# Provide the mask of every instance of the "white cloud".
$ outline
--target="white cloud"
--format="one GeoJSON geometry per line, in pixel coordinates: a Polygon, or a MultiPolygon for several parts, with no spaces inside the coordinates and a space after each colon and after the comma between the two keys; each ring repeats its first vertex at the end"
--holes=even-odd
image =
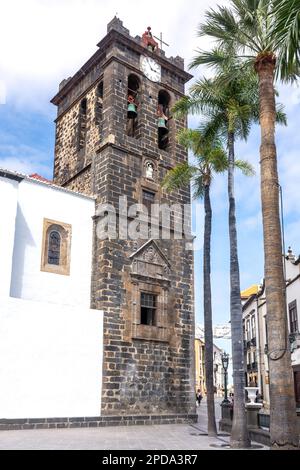
{"type": "Polygon", "coordinates": [[[299,193],[300,169],[299,152],[294,151],[287,154],[284,161],[281,165],[281,182],[283,190],[284,215],[295,215],[300,216],[299,193]]]}
{"type": "MultiPolygon", "coordinates": [[[[187,59],[187,65],[200,43],[196,35],[196,29],[206,9],[217,4],[217,0],[205,0],[200,3],[196,0],[190,0],[187,5],[186,0],[174,0],[172,4],[158,0],[147,1],[132,0],[128,3],[118,0],[52,0],[11,0],[2,5],[0,37],[1,44],[5,44],[1,51],[0,78],[6,82],[9,99],[15,101],[21,107],[25,105],[41,109],[41,100],[46,107],[50,97],[56,93],[59,81],[75,73],[90,57],[96,50],[96,44],[105,36],[107,24],[116,14],[130,31],[132,36],[141,35],[148,25],[152,26],[153,34],[158,35],[162,30],[164,39],[170,46],[166,51],[167,56],[180,54],[187,59]]],[[[206,41],[201,39],[201,46],[205,47],[206,41]]]]}
{"type": "Polygon", "coordinates": [[[32,147],[25,145],[19,144],[21,145],[0,145],[0,152],[2,156],[0,158],[0,168],[8,169],[23,173],[25,174],[38,173],[49,178],[52,178],[52,171],[49,167],[49,156],[43,152],[39,151],[32,147]]]}
{"type": "Polygon", "coordinates": [[[279,94],[279,98],[278,96],[277,101],[284,104],[286,113],[293,112],[293,111],[300,103],[300,89],[299,85],[295,82],[295,83],[288,85],[288,86],[280,84],[277,87],[279,94]]]}
{"type": "Polygon", "coordinates": [[[295,103],[288,114],[288,126],[285,128],[279,129],[277,133],[277,149],[279,173],[279,179],[283,192],[283,196],[284,212],[285,216],[300,216],[300,204],[299,206],[298,201],[300,174],[300,161],[299,157],[300,139],[299,129],[300,113],[299,105],[295,103]]]}
{"type": "Polygon", "coordinates": [[[246,217],[243,221],[241,225],[244,229],[249,230],[253,230],[257,228],[257,227],[261,225],[261,219],[262,221],[261,214],[259,213],[257,214],[252,216],[246,217]]]}
{"type": "Polygon", "coordinates": [[[6,100],[6,85],[4,81],[5,80],[0,80],[0,105],[1,105],[5,104],[6,100]]]}
{"type": "Polygon", "coordinates": [[[298,255],[300,254],[300,221],[299,219],[292,222],[285,224],[285,251],[287,251],[288,245],[292,247],[295,254],[298,255]]]}

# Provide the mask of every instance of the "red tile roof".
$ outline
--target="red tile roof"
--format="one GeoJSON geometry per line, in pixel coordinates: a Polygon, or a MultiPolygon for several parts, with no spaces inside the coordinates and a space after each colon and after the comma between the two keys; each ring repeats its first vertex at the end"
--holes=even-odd
{"type": "Polygon", "coordinates": [[[47,179],[40,175],[36,173],[32,174],[30,174],[29,177],[33,178],[46,183],[52,183],[52,180],[47,179]]]}

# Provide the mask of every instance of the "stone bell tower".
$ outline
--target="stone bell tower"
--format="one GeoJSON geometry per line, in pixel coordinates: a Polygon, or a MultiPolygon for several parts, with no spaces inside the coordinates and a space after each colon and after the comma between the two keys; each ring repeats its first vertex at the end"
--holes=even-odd
{"type": "MultiPolygon", "coordinates": [[[[99,43],[97,51],[74,76],[62,82],[52,102],[58,106],[54,172],[55,182],[65,187],[96,196],[98,209],[106,203],[116,208],[116,220],[120,221],[119,196],[126,197],[128,209],[132,204],[144,204],[148,209],[153,204],[177,204],[179,212],[173,211],[171,219],[171,240],[161,237],[165,220],[158,221],[159,235],[154,237],[146,224],[146,235],[134,240],[127,236],[117,236],[102,240],[96,235],[100,216],[95,216],[95,227],[91,299],[92,308],[104,310],[103,382],[101,406],[101,415],[160,415],[177,422],[185,419],[195,412],[194,387],[194,359],[193,252],[187,249],[187,240],[174,230],[175,219],[180,217],[180,207],[191,202],[188,188],[167,194],[160,185],[168,169],[187,160],[187,152],[176,142],[176,134],[187,122],[171,117],[172,106],[184,93],[184,85],[191,77],[184,69],[183,58],[167,58],[153,37],[149,26],[142,36],[133,38],[120,20],[115,17],[108,25],[107,34],[99,43]]],[[[132,221],[130,214],[125,213],[128,223],[132,221]]]]}

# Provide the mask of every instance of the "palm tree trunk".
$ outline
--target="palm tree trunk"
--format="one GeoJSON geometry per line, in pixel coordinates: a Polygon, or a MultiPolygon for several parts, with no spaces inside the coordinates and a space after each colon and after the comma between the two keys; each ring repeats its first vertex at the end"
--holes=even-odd
{"type": "Polygon", "coordinates": [[[266,54],[262,57],[258,57],[255,66],[259,79],[260,109],[261,143],[260,152],[261,174],[261,193],[264,241],[265,273],[268,336],[270,388],[270,425],[271,447],[276,448],[295,448],[298,443],[294,389],[291,361],[288,339],[287,314],[285,292],[285,282],[283,268],[281,230],[279,212],[279,189],[275,138],[275,96],[273,82],[274,78],[275,56],[266,54]]]}
{"type": "Polygon", "coordinates": [[[204,203],[205,213],[204,234],[203,265],[204,299],[204,328],[205,332],[204,336],[205,344],[205,372],[207,396],[208,436],[215,436],[217,432],[215,417],[214,390],[213,373],[213,342],[212,319],[211,290],[211,282],[210,275],[211,271],[210,264],[211,236],[211,227],[212,213],[210,199],[210,186],[205,184],[204,193],[204,203]]]}
{"type": "Polygon", "coordinates": [[[249,437],[247,427],[245,405],[245,383],[244,366],[243,333],[242,308],[240,290],[240,281],[237,242],[236,218],[235,213],[234,180],[234,133],[229,131],[228,138],[229,161],[228,178],[229,216],[230,259],[230,307],[231,317],[232,351],[234,398],[233,421],[230,442],[231,447],[236,448],[245,448],[250,447],[251,443],[249,437]]]}

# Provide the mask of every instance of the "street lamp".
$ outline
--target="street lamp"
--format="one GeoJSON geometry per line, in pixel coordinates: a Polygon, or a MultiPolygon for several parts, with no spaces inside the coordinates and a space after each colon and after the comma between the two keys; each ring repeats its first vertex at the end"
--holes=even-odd
{"type": "Polygon", "coordinates": [[[229,363],[229,354],[228,354],[224,351],[221,355],[222,364],[224,371],[224,381],[225,395],[223,400],[222,403],[230,403],[227,396],[227,371],[229,363]]]}

